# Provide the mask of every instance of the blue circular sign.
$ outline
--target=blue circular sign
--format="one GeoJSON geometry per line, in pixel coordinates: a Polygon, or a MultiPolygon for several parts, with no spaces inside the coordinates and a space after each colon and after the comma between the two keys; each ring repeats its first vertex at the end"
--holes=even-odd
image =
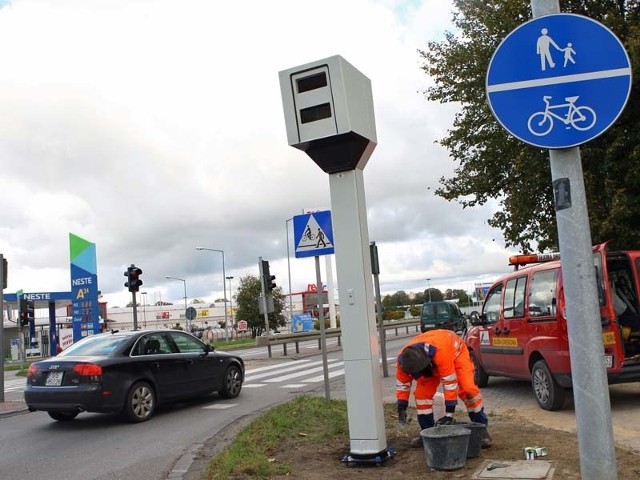
{"type": "Polygon", "coordinates": [[[523,24],[511,32],[501,43],[490,61],[486,79],[486,90],[492,112],[503,127],[517,138],[531,145],[548,149],[558,149],[574,147],[589,141],[607,130],[617,119],[628,100],[631,88],[631,65],[628,55],[619,39],[605,26],[587,17],[573,14],[555,14],[536,18],[523,24]]]}

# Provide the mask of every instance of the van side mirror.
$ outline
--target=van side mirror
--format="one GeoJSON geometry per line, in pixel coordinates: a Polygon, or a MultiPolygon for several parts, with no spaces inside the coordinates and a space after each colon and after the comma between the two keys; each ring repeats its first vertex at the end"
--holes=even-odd
{"type": "Polygon", "coordinates": [[[478,311],[474,311],[470,313],[470,322],[472,326],[477,326],[482,325],[483,321],[482,319],[482,315],[477,312],[478,311]]]}

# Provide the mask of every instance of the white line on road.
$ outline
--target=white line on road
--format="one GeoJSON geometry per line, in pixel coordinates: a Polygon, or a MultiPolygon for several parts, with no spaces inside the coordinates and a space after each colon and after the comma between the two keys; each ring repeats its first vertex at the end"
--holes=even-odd
{"type": "Polygon", "coordinates": [[[222,410],[232,408],[238,406],[238,404],[214,404],[203,407],[203,409],[207,409],[222,410]]]}
{"type": "MultiPolygon", "coordinates": [[[[265,382],[270,383],[274,383],[288,380],[290,379],[308,375],[308,374],[318,372],[323,370],[323,365],[315,368],[309,369],[301,372],[297,372],[286,375],[264,380],[265,382]]],[[[332,364],[331,367],[343,366],[344,362],[343,361],[332,364]]]]}
{"type": "MultiPolygon", "coordinates": [[[[292,365],[287,367],[278,369],[278,373],[288,372],[296,370],[300,370],[302,368],[307,368],[313,365],[318,365],[322,364],[322,361],[318,361],[307,363],[308,361],[302,362],[291,362],[292,365]]],[[[274,374],[274,372],[265,372],[254,375],[250,374],[245,376],[245,382],[253,381],[259,379],[270,376],[274,374]]],[[[329,359],[328,363],[337,361],[337,359],[329,359]]],[[[278,365],[281,367],[283,365],[278,365]]]]}
{"type": "MultiPolygon", "coordinates": [[[[304,382],[309,383],[314,383],[324,381],[324,375],[320,375],[313,377],[303,380],[304,382]]],[[[344,374],[344,369],[339,369],[341,370],[337,370],[329,372],[328,375],[329,378],[333,378],[344,374]]]]}

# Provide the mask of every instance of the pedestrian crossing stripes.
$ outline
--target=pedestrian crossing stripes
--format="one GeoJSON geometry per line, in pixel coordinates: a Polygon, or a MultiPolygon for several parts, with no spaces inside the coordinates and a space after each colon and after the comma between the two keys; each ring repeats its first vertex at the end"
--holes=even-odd
{"type": "MultiPolygon", "coordinates": [[[[263,369],[248,370],[246,376],[243,388],[260,388],[265,387],[270,384],[278,384],[296,379],[297,383],[293,384],[287,383],[283,385],[279,385],[279,388],[301,388],[324,380],[324,374],[316,375],[320,372],[322,372],[324,368],[322,360],[313,361],[309,360],[301,360],[299,361],[293,361],[275,366],[270,366],[277,368],[263,367],[263,369]],[[257,370],[261,371],[254,374],[257,370]]],[[[329,378],[333,378],[344,374],[344,361],[339,361],[336,359],[327,359],[327,369],[330,369],[329,378]]]]}
{"type": "MultiPolygon", "coordinates": [[[[243,388],[249,389],[266,387],[270,385],[285,389],[302,388],[325,381],[323,360],[301,359],[246,370],[243,388]]],[[[344,361],[337,359],[327,359],[327,375],[330,380],[344,375],[344,361]]],[[[4,381],[5,392],[20,392],[25,389],[26,379],[22,378],[6,380],[4,381]]],[[[392,361],[395,357],[389,357],[387,361],[392,361]]]]}
{"type": "MultiPolygon", "coordinates": [[[[324,370],[324,366],[322,360],[314,361],[308,359],[304,360],[291,361],[284,364],[273,365],[246,370],[245,381],[242,388],[262,388],[274,384],[282,384],[277,387],[286,389],[297,388],[301,388],[324,381],[325,377],[324,370]],[[285,383],[295,379],[296,383],[285,383]]],[[[345,362],[337,359],[327,359],[327,375],[329,379],[343,376],[345,372],[344,367],[345,362]]],[[[396,357],[389,357],[386,361],[392,361],[396,357]]]]}
{"type": "Polygon", "coordinates": [[[22,392],[25,388],[26,378],[19,378],[17,379],[13,379],[9,380],[5,379],[4,384],[4,392],[22,392]]]}

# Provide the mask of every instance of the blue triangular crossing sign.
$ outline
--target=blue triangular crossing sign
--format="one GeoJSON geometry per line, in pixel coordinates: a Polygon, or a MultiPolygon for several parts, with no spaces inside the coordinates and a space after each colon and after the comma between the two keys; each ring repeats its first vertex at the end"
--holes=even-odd
{"type": "Polygon", "coordinates": [[[295,257],[300,258],[314,256],[334,254],[333,235],[330,210],[295,216],[294,217],[294,231],[295,257]]]}

